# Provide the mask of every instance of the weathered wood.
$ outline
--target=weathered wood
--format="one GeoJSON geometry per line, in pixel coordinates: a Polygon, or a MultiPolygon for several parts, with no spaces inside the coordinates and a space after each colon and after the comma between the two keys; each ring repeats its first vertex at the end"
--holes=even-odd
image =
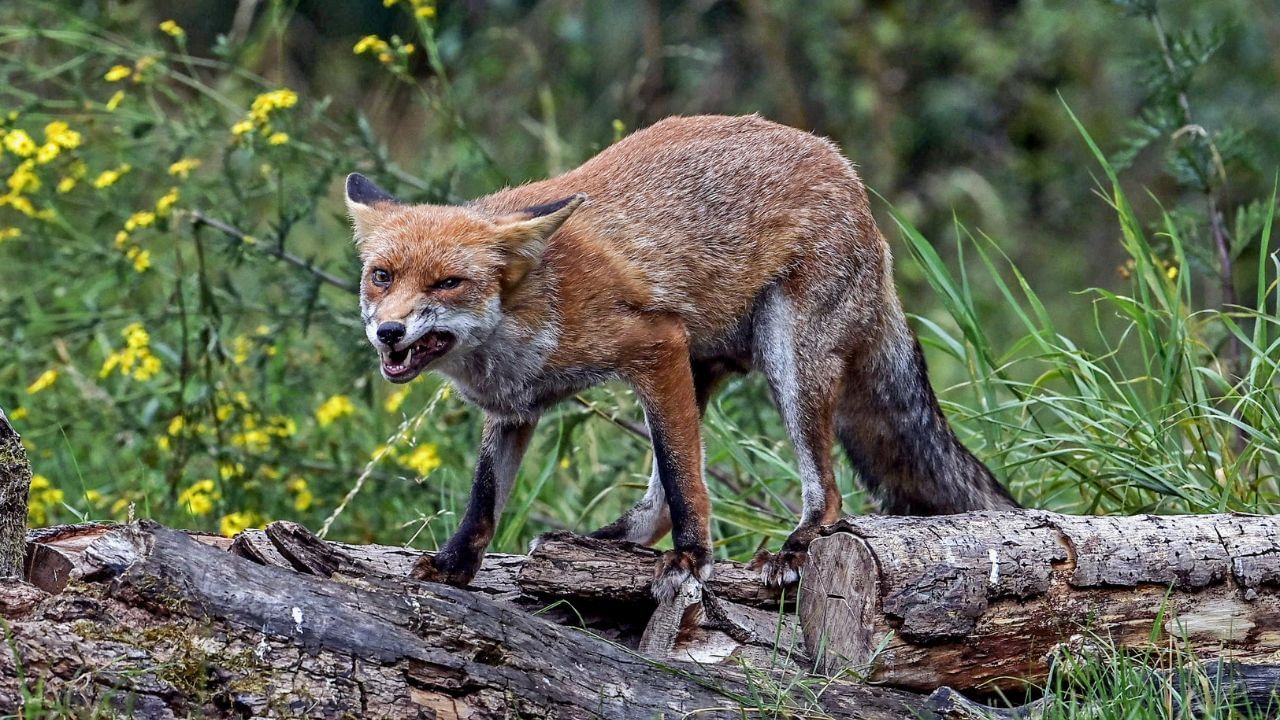
{"type": "Polygon", "coordinates": [[[28,509],[28,495],[32,471],[19,435],[10,423],[2,408],[0,408],[0,579],[22,577],[23,560],[26,554],[24,540],[28,509]]]}
{"type": "MultiPolygon", "coordinates": [[[[278,716],[420,718],[544,718],[738,717],[741,704],[774,703],[797,712],[876,719],[917,716],[920,697],[907,693],[800,676],[762,666],[749,676],[738,668],[654,661],[594,635],[565,627],[480,593],[379,575],[347,577],[339,566],[330,579],[251,561],[146,522],[103,534],[79,555],[80,576],[59,595],[48,595],[22,583],[0,586],[0,605],[11,632],[11,643],[0,645],[0,710],[20,709],[23,688],[75,706],[106,706],[138,718],[278,716]],[[787,694],[795,681],[813,692],[787,694]]],[[[305,568],[328,567],[329,549],[303,538],[301,542],[326,560],[304,563],[305,568]]]]}
{"type": "Polygon", "coordinates": [[[848,518],[827,529],[811,548],[799,608],[807,645],[827,672],[854,667],[872,679],[900,687],[926,690],[946,685],[962,690],[1016,687],[1024,679],[1042,678],[1047,668],[1045,652],[1074,634],[1096,632],[1125,647],[1149,643],[1153,624],[1159,620],[1166,635],[1186,639],[1196,651],[1242,661],[1275,662],[1280,640],[1280,518],[1231,514],[1194,516],[1074,517],[1037,511],[973,513],[932,518],[874,517],[848,518]]]}

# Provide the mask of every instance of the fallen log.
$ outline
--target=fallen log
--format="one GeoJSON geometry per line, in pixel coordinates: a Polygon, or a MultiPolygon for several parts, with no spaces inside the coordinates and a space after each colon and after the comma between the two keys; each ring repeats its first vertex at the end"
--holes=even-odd
{"type": "MultiPolygon", "coordinates": [[[[300,527],[282,523],[237,543],[187,535],[144,522],[127,526],[81,526],[94,540],[84,544],[80,531],[31,534],[71,564],[70,580],[58,594],[23,583],[0,584],[0,612],[8,626],[9,643],[0,644],[0,711],[21,711],[28,697],[78,708],[100,708],[140,718],[266,716],[436,718],[739,717],[742,711],[798,715],[871,718],[928,717],[919,695],[820,677],[777,665],[706,665],[646,657],[627,645],[528,611],[526,603],[569,605],[534,593],[557,592],[543,570],[530,571],[523,586],[520,577],[527,568],[561,568],[576,584],[575,565],[599,561],[584,539],[552,539],[531,559],[515,556],[490,558],[486,591],[473,592],[399,577],[416,553],[396,548],[394,553],[318,541],[300,527]],[[242,552],[269,553],[289,566],[251,561],[242,552]]],[[[623,547],[621,566],[648,557],[645,578],[651,572],[653,555],[623,547]]],[[[586,591],[607,603],[603,589],[616,577],[586,591]]],[[[648,614],[638,613],[630,623],[647,628],[648,614]]]]}
{"type": "Polygon", "coordinates": [[[20,577],[22,573],[22,562],[25,554],[24,535],[28,506],[28,494],[32,471],[19,435],[10,423],[2,408],[0,408],[0,579],[20,577]]]}
{"type": "Polygon", "coordinates": [[[1073,635],[1095,633],[1120,646],[1142,647],[1150,643],[1155,624],[1165,636],[1186,641],[1196,652],[1242,662],[1275,663],[1280,659],[1280,517],[1231,514],[1192,516],[1073,517],[1036,510],[923,518],[870,516],[843,519],[812,544],[798,606],[807,646],[828,674],[852,667],[873,681],[921,691],[948,686],[964,691],[1018,690],[1025,681],[1043,678],[1048,668],[1047,652],[1073,635]]]}

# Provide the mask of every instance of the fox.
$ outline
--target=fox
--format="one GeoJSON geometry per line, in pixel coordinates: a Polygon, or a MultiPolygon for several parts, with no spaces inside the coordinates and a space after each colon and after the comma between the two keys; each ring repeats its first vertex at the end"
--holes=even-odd
{"type": "Polygon", "coordinates": [[[643,498],[590,537],[652,545],[671,532],[673,548],[658,556],[650,590],[658,600],[670,599],[689,579],[703,585],[713,570],[711,515],[700,426],[709,403],[728,376],[761,372],[795,452],[803,504],[797,525],[776,553],[762,552],[755,563],[766,585],[797,583],[812,539],[841,515],[842,496],[835,480],[832,447],[838,440],[864,486],[885,513],[926,515],[1019,507],[1010,494],[954,434],[929,383],[924,354],[907,321],[893,281],[891,249],[872,216],[867,192],[853,164],[828,139],[755,116],[675,116],[634,132],[563,175],[504,189],[458,206],[403,203],[358,172],[346,177],[345,199],[361,264],[360,307],[365,334],[379,355],[382,377],[402,384],[429,370],[444,375],[463,399],[484,411],[484,424],[468,505],[457,530],[436,554],[423,556],[410,573],[416,579],[466,586],[478,571],[540,416],[557,403],[597,384],[618,380],[630,386],[641,404],[652,447],[652,472],[643,498]]]}

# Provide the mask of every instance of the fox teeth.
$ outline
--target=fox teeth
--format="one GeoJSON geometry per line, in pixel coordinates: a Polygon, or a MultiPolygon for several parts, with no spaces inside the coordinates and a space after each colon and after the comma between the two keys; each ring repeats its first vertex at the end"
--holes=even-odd
{"type": "Polygon", "coordinates": [[[410,362],[412,360],[415,349],[415,347],[410,347],[407,352],[405,359],[402,365],[407,366],[410,362]]]}

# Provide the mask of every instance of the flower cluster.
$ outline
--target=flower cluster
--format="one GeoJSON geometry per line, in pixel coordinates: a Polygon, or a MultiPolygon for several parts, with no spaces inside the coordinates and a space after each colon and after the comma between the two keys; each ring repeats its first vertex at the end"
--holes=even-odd
{"type": "Polygon", "coordinates": [[[54,507],[64,502],[64,490],[53,487],[48,477],[38,474],[33,476],[29,488],[28,520],[32,527],[39,527],[47,524],[49,511],[54,507]]]}
{"type": "MultiPolygon", "coordinates": [[[[39,144],[28,131],[20,128],[13,128],[3,133],[0,146],[19,161],[5,182],[7,190],[0,198],[0,207],[10,207],[28,217],[47,220],[53,216],[53,210],[37,210],[30,197],[44,186],[37,167],[48,165],[61,158],[69,157],[71,151],[82,145],[82,135],[63,121],[54,121],[45,125],[43,132],[43,142],[39,144]]],[[[76,178],[86,172],[82,161],[71,159],[64,168],[69,175],[57,184],[60,193],[71,189],[67,185],[68,177],[73,187],[76,178]]]]}
{"type": "Polygon", "coordinates": [[[162,368],[161,360],[150,351],[150,336],[140,323],[132,323],[122,330],[121,334],[126,340],[125,347],[108,355],[103,364],[99,376],[105,378],[117,369],[122,376],[131,377],[138,381],[146,381],[158,374],[162,368]]]}
{"type": "Polygon", "coordinates": [[[116,249],[121,250],[137,272],[145,272],[151,265],[151,253],[136,242],[135,231],[155,225],[157,219],[167,217],[181,196],[178,187],[172,187],[156,201],[153,210],[141,210],[133,213],[125,222],[122,229],[116,232],[114,242],[116,249]]]}
{"type": "Polygon", "coordinates": [[[323,427],[329,426],[339,419],[354,413],[355,407],[350,398],[345,395],[335,395],[329,398],[316,409],[315,414],[318,423],[323,427]]]}
{"type": "Polygon", "coordinates": [[[178,496],[178,504],[193,515],[198,516],[208,515],[213,509],[215,503],[220,499],[221,495],[212,479],[201,479],[184,489],[178,496]]]}
{"type": "Polygon", "coordinates": [[[220,532],[223,536],[232,537],[247,529],[259,526],[264,522],[262,516],[252,511],[238,511],[224,515],[221,519],[219,525],[220,532]]]}
{"type": "Polygon", "coordinates": [[[416,46],[412,43],[404,43],[398,35],[393,35],[389,42],[380,38],[376,35],[369,35],[362,38],[354,45],[353,52],[357,55],[373,55],[382,64],[390,67],[398,74],[407,74],[407,63],[409,58],[416,50],[416,46]]]}
{"type": "Polygon", "coordinates": [[[289,142],[289,137],[287,133],[275,131],[271,123],[272,118],[278,111],[290,108],[296,105],[298,97],[294,91],[287,89],[280,89],[260,94],[254,99],[246,116],[231,127],[232,135],[238,138],[249,135],[256,131],[268,140],[270,145],[280,145],[289,142]]]}

